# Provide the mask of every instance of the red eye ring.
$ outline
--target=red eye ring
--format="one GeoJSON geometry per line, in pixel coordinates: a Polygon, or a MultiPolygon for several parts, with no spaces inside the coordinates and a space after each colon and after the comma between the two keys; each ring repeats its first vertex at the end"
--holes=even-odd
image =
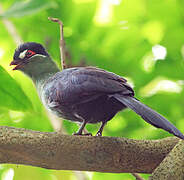
{"type": "Polygon", "coordinates": [[[36,54],[34,51],[28,50],[27,51],[26,56],[29,57],[30,57],[36,54]]]}

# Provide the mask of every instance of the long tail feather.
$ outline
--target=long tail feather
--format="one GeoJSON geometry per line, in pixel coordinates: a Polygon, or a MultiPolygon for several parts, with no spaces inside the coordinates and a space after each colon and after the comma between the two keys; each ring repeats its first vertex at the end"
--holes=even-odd
{"type": "Polygon", "coordinates": [[[182,139],[184,139],[184,135],[172,124],[166,119],[158,113],[147,106],[143,104],[139,101],[133,97],[129,96],[126,96],[118,94],[115,94],[112,96],[122,103],[134,111],[142,117],[145,121],[158,128],[161,128],[182,139]]]}

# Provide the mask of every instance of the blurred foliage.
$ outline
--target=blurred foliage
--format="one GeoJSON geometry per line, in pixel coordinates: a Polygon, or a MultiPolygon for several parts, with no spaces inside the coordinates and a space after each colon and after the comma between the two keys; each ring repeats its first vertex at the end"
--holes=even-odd
{"type": "MultiPolygon", "coordinates": [[[[152,1],[148,0],[135,1],[119,0],[30,0],[26,1],[20,0],[1,0],[0,5],[5,12],[0,14],[1,19],[0,24],[0,84],[0,125],[12,126],[37,130],[42,131],[53,131],[53,128],[46,113],[39,99],[31,80],[20,72],[11,71],[9,64],[13,56],[14,50],[17,46],[9,32],[11,29],[6,28],[3,18],[7,18],[15,27],[18,35],[25,41],[32,41],[39,42],[46,46],[49,52],[55,61],[60,65],[58,40],[59,38],[59,28],[57,24],[47,20],[47,17],[58,17],[64,22],[64,33],[67,51],[67,60],[68,64],[77,65],[84,64],[96,66],[116,73],[126,78],[134,87],[138,99],[164,115],[182,131],[184,131],[184,80],[183,76],[184,68],[184,13],[183,9],[184,5],[184,0],[178,0],[174,1],[170,0],[161,1],[157,0],[152,1]]],[[[157,129],[147,124],[132,111],[127,110],[119,113],[112,122],[111,120],[107,125],[104,131],[104,135],[109,136],[115,136],[139,139],[158,139],[171,135],[161,130],[157,129]]],[[[26,179],[45,179],[43,180],[77,179],[77,176],[72,171],[56,171],[26,166],[6,165],[0,165],[0,176],[2,180],[11,179],[17,180],[26,179]]],[[[130,180],[135,178],[129,174],[113,174],[84,172],[88,179],[123,179],[130,180]]],[[[64,121],[63,126],[68,133],[76,132],[77,126],[73,123],[64,121]]],[[[91,132],[95,133],[98,129],[98,125],[88,125],[87,129],[91,132]]]]}
{"type": "Polygon", "coordinates": [[[14,79],[1,67],[0,68],[0,85],[1,83],[0,90],[0,95],[1,99],[0,104],[1,107],[4,107],[15,110],[28,110],[32,108],[32,105],[28,98],[24,93],[23,91],[14,79]],[[15,94],[16,92],[16,96],[15,94]]]}

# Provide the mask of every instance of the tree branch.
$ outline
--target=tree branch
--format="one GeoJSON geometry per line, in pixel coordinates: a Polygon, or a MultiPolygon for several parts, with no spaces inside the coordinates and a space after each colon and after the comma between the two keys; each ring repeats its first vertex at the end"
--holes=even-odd
{"type": "Polygon", "coordinates": [[[135,140],[123,138],[107,137],[97,137],[75,136],[64,135],[54,132],[40,132],[17,128],[2,126],[0,128],[0,163],[22,164],[36,166],[50,169],[67,170],[92,171],[105,172],[115,172],[113,173],[127,172],[151,173],[160,163],[173,148],[175,146],[179,139],[174,137],[172,138],[167,138],[159,140],[135,140]]]}
{"type": "Polygon", "coordinates": [[[184,141],[182,140],[180,140],[177,144],[167,156],[161,163],[154,171],[152,175],[149,179],[150,180],[159,180],[157,179],[171,180],[175,179],[179,180],[183,180],[184,178],[184,159],[183,161],[184,153],[184,141]]]}
{"type": "Polygon", "coordinates": [[[61,61],[61,65],[62,69],[65,69],[66,68],[65,59],[65,47],[64,49],[65,46],[63,32],[63,25],[62,21],[61,21],[57,18],[48,17],[48,19],[54,22],[57,22],[60,26],[60,42],[59,40],[60,44],[60,51],[61,61]]]}

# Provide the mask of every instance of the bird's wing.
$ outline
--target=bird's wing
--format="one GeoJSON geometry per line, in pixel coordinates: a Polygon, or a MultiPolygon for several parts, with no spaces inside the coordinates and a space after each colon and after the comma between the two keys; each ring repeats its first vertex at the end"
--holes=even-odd
{"type": "MultiPolygon", "coordinates": [[[[66,102],[75,102],[79,101],[82,102],[91,100],[96,98],[99,96],[106,94],[111,95],[111,94],[121,92],[121,94],[128,95],[134,95],[134,93],[132,89],[127,83],[125,79],[113,73],[99,69],[99,68],[90,67],[87,67],[83,68],[73,68],[66,70],[67,71],[57,73],[55,79],[53,76],[53,80],[49,82],[53,84],[49,86],[49,91],[55,96],[54,100],[56,97],[59,101],[66,102]]],[[[49,97],[53,97],[52,95],[49,97]]]]}
{"type": "Polygon", "coordinates": [[[125,95],[132,94],[133,94],[133,92],[132,88],[128,85],[126,80],[120,76],[119,76],[115,74],[98,68],[90,67],[85,67],[87,68],[82,68],[72,72],[70,78],[70,85],[74,88],[78,88],[82,91],[80,92],[94,93],[111,94],[120,92],[125,95]]]}

